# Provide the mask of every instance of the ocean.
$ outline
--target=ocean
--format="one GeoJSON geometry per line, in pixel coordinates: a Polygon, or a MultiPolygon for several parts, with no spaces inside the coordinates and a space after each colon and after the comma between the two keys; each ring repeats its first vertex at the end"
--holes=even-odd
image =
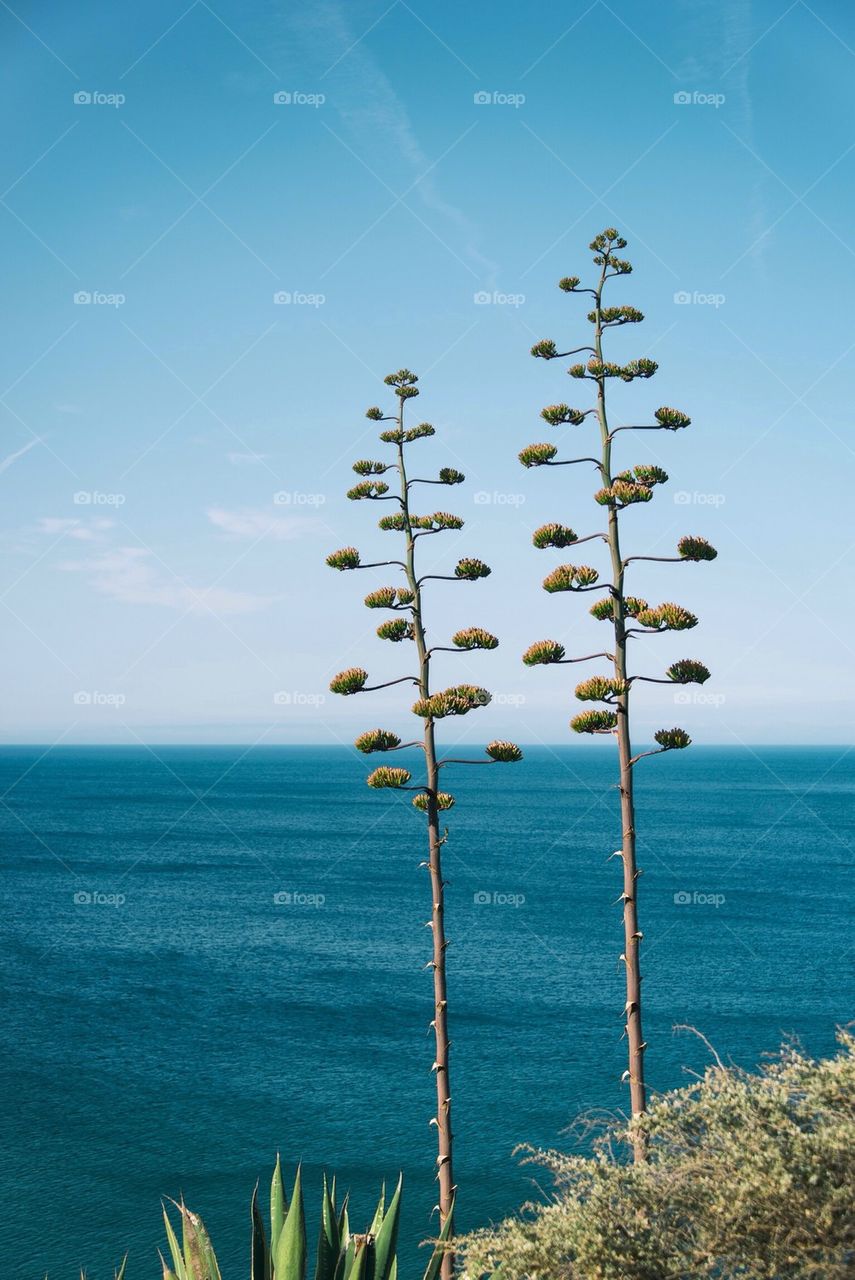
{"type": "MultiPolygon", "coordinates": [[[[302,1158],[311,1217],[324,1168],[350,1188],[354,1226],[366,1226],[380,1182],[405,1172],[400,1274],[418,1277],[427,1258],[417,1243],[433,1231],[431,991],[423,819],[404,796],[368,791],[363,782],[370,763],[345,748],[0,748],[2,851],[2,1003],[0,1061],[3,1121],[0,1247],[9,1280],[76,1279],[81,1264],[98,1280],[130,1249],[129,1280],[159,1276],[160,1199],[181,1196],[206,1219],[227,1280],[248,1272],[248,1204],[255,1180],[265,1186],[277,1149],[290,1173],[302,1158]]],[[[580,1150],[589,1139],[578,1118],[614,1114],[624,1105],[619,865],[608,858],[619,838],[613,752],[596,744],[528,749],[522,764],[454,771],[446,860],[453,1101],[460,1227],[486,1224],[538,1192],[513,1149],[522,1142],[580,1150]]],[[[792,1036],[818,1056],[833,1051],[835,1026],[852,1018],[853,946],[850,891],[855,813],[855,751],[844,748],[695,748],[642,763],[637,772],[642,949],[649,1081],[656,1091],[680,1086],[710,1061],[702,1041],[674,1025],[694,1025],[724,1058],[749,1067],[792,1036]]]]}

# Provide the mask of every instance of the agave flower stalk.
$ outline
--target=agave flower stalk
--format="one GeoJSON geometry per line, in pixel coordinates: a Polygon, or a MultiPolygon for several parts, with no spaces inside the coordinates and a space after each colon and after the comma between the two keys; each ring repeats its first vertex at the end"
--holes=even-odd
{"type": "MultiPolygon", "coordinates": [[[[426,515],[416,514],[412,506],[413,490],[420,485],[456,486],[466,479],[454,468],[441,468],[435,478],[410,477],[407,467],[406,446],[436,434],[429,422],[405,427],[405,404],[419,395],[416,375],[404,368],[384,379],[398,400],[395,413],[386,414],[377,406],[367,410],[368,419],[393,425],[381,431],[380,441],[394,448],[392,462],[360,460],[353,466],[358,475],[371,476],[348,491],[350,499],[389,502],[394,509],[378,521],[380,529],[402,535],[404,548],[401,558],[363,565],[355,547],[342,548],[327,557],[327,565],[343,572],[382,564],[397,567],[405,585],[373,589],[365,598],[367,608],[387,610],[395,615],[377,628],[378,636],[392,643],[414,644],[416,669],[408,675],[368,686],[368,672],[354,667],[334,677],[330,689],[346,696],[400,683],[411,683],[419,694],[411,710],[422,723],[418,740],[403,742],[396,732],[376,728],[360,735],[354,745],[364,753],[390,753],[407,747],[420,746],[424,759],[424,780],[414,782],[410,770],[382,764],[366,778],[371,788],[414,791],[413,806],[426,815],[429,857],[425,865],[430,875],[432,954],[428,967],[432,968],[434,995],[434,1062],[437,1108],[431,1123],[436,1127],[440,1225],[448,1238],[453,1231],[452,1216],[455,1192],[450,1084],[445,909],[445,883],[441,852],[448,835],[440,830],[440,814],[454,806],[454,796],[441,789],[441,771],[453,764],[510,763],[522,758],[518,746],[501,740],[487,744],[485,760],[438,758],[435,724],[447,717],[461,716],[488,704],[492,695],[480,686],[464,683],[433,691],[430,661],[436,652],[462,654],[497,648],[497,638],[477,625],[456,632],[449,645],[429,646],[425,614],[425,584],[434,581],[474,582],[489,575],[491,569],[478,558],[461,557],[451,574],[418,573],[417,545],[421,539],[464,527],[462,518],[441,510],[426,515]],[[382,477],[389,475],[397,480],[396,493],[382,477]]],[[[450,1280],[454,1253],[446,1251],[442,1264],[443,1276],[450,1280]]]]}
{"type": "MultiPolygon", "coordinates": [[[[576,696],[581,702],[602,704],[572,718],[571,728],[578,733],[614,735],[618,750],[622,845],[617,854],[623,865],[622,903],[624,931],[623,963],[626,981],[624,1028],[628,1049],[628,1082],[633,1116],[646,1110],[640,955],[641,937],[637,904],[639,871],[636,858],[636,827],[633,782],[634,767],[644,757],[690,746],[690,736],[680,728],[657,730],[654,749],[633,754],[630,729],[630,702],[632,685],[639,680],[669,684],[703,683],[711,675],[703,664],[691,658],[672,663],[661,678],[630,673],[628,659],[629,642],[635,635],[687,630],[697,625],[697,618],[682,606],[669,602],[651,607],[646,600],[627,594],[627,568],[633,562],[669,560],[692,563],[714,559],[717,551],[702,537],[682,537],[673,556],[624,555],[621,546],[621,513],[628,508],[652,500],[655,488],[669,479],[660,466],[646,462],[615,472],[612,458],[614,437],[621,431],[675,431],[690,426],[690,417],[667,406],[654,411],[654,423],[610,426],[607,410],[607,388],[614,378],[626,383],[652,378],[658,365],[646,357],[621,364],[605,360],[603,345],[606,330],[642,322],[643,314],[632,306],[604,306],[603,296],[607,281],[631,273],[631,264],[617,255],[627,242],[611,227],[596,237],[590,245],[599,274],[593,287],[583,288],[578,277],[565,277],[558,285],[566,293],[589,295],[593,306],[587,317],[593,328],[593,345],[561,353],[551,339],[537,342],[531,355],[548,361],[585,351],[588,361],[571,365],[568,372],[575,379],[592,384],[596,404],[581,410],[562,404],[547,406],[540,415],[550,426],[582,427],[590,417],[599,428],[599,455],[562,460],[554,443],[529,444],[518,456],[525,468],[593,463],[601,483],[593,498],[606,514],[606,528],[580,539],[566,526],[551,523],[534,532],[536,548],[562,548],[589,540],[600,540],[609,548],[610,576],[605,595],[589,609],[594,618],[611,624],[613,642],[607,651],[568,659],[561,643],[548,640],[535,642],[522,657],[531,666],[607,659],[612,669],[608,676],[596,676],[577,685],[576,696]]],[[[549,592],[594,590],[600,574],[589,566],[561,565],[546,577],[543,586],[549,592]]],[[[634,1153],[639,1160],[646,1155],[641,1129],[634,1153]]]]}

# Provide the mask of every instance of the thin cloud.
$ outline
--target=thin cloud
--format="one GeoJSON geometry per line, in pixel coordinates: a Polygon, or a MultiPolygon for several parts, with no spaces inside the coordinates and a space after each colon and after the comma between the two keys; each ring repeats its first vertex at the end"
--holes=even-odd
{"type": "Polygon", "coordinates": [[[167,574],[144,548],[121,546],[80,561],[63,563],[60,567],[64,572],[84,574],[95,591],[119,603],[134,605],[155,606],[200,614],[243,614],[259,611],[271,603],[274,598],[229,590],[218,586],[195,587],[167,574]]]}
{"type": "Polygon", "coordinates": [[[320,531],[323,527],[320,521],[313,517],[282,515],[274,514],[261,509],[245,509],[232,511],[220,508],[210,508],[207,512],[209,520],[221,531],[234,537],[251,538],[269,537],[276,541],[286,541],[298,538],[306,534],[320,531]]]}
{"type": "Polygon", "coordinates": [[[251,452],[243,452],[235,451],[226,453],[226,457],[229,463],[235,466],[241,466],[257,464],[269,460],[270,455],[251,452]]]}
{"type": "Polygon", "coordinates": [[[16,462],[20,458],[36,446],[44,442],[39,438],[34,438],[16,451],[8,455],[0,461],[0,475],[16,462]]]}

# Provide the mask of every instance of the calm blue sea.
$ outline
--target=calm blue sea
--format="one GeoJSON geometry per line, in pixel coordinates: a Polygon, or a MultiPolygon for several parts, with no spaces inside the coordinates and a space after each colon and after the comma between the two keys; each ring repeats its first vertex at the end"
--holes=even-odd
{"type": "MultiPolygon", "coordinates": [[[[126,1247],[131,1249],[130,1279],[159,1276],[159,1197],[184,1195],[210,1226],[227,1278],[247,1275],[248,1199],[257,1176],[266,1180],[277,1147],[290,1165],[301,1156],[312,1193],[326,1167],[352,1189],[356,1223],[367,1217],[378,1181],[403,1169],[406,1181],[402,1268],[405,1280],[424,1263],[415,1243],[431,1231],[432,1095],[426,875],[421,869],[423,824],[404,798],[365,789],[366,762],[346,749],[230,748],[8,748],[0,750],[2,893],[2,1002],[0,1064],[3,1122],[0,1251],[8,1278],[76,1277],[80,1263],[101,1280],[126,1247]]],[[[520,766],[458,771],[448,845],[450,1002],[461,1225],[476,1225],[512,1209],[532,1188],[511,1152],[522,1141],[570,1147],[578,1140],[567,1128],[580,1113],[622,1106],[619,867],[607,858],[619,837],[611,751],[585,746],[530,750],[520,766]]],[[[855,821],[855,750],[694,748],[639,767],[641,893],[649,1073],[657,1090],[677,1086],[708,1060],[698,1039],[671,1031],[674,1023],[694,1023],[723,1055],[748,1066],[793,1034],[818,1055],[833,1050],[835,1024],[852,1018],[851,864],[855,821]]]]}

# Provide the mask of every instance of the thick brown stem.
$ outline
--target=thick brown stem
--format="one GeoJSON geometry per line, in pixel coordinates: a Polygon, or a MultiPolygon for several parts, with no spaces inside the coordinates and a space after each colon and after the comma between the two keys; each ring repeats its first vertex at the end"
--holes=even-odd
{"type": "MultiPolygon", "coordinates": [[[[438,803],[439,777],[433,719],[425,720],[424,745],[427,780],[427,804],[431,906],[432,957],[430,964],[433,973],[435,1054],[433,1067],[436,1083],[437,1110],[433,1122],[437,1137],[437,1178],[439,1189],[440,1229],[451,1216],[455,1192],[453,1173],[453,1143],[449,1070],[450,1041],[448,1037],[446,955],[448,945],[444,922],[444,885],[441,851],[445,839],[440,835],[438,803]]],[[[406,573],[409,587],[414,596],[412,611],[414,636],[419,662],[419,691],[422,698],[430,697],[430,653],[426,644],[422,610],[421,585],[415,570],[415,537],[410,521],[407,479],[402,445],[398,445],[398,456],[402,501],[407,527],[406,573]]],[[[454,1254],[450,1251],[443,1255],[441,1272],[442,1280],[453,1280],[454,1254]]],[[[403,430],[403,400],[398,423],[403,430]]]]}

